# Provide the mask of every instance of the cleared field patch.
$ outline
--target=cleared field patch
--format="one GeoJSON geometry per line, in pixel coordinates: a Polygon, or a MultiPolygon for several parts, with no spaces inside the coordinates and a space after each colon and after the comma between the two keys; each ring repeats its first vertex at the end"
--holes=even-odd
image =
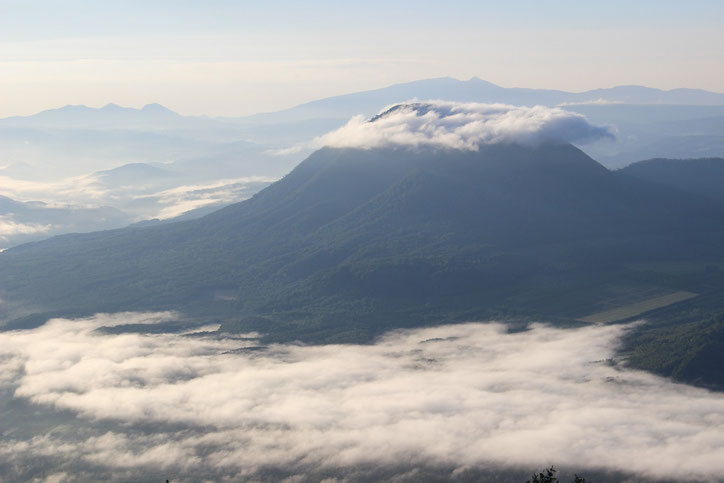
{"type": "Polygon", "coordinates": [[[683,291],[676,292],[647,299],[638,302],[625,305],[616,308],[595,313],[579,319],[581,321],[591,323],[608,323],[626,319],[637,316],[646,312],[668,306],[697,296],[695,293],[683,291]]]}

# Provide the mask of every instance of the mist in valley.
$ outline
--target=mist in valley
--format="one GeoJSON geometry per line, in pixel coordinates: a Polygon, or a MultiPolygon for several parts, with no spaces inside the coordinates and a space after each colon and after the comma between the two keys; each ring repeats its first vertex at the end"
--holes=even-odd
{"type": "Polygon", "coordinates": [[[316,475],[372,477],[384,473],[412,480],[427,469],[449,477],[498,468],[502,474],[554,465],[581,474],[629,474],[631,478],[713,480],[724,471],[723,396],[627,368],[615,355],[619,340],[631,325],[595,326],[561,330],[539,322],[522,331],[511,332],[501,323],[473,323],[389,332],[370,345],[332,345],[260,344],[257,334],[219,334],[204,326],[178,333],[110,333],[106,330],[132,324],[167,324],[184,319],[175,313],[100,314],[86,319],[52,319],[38,329],[0,333],[0,379],[2,383],[2,434],[0,465],[6,478],[21,479],[65,473],[79,479],[134,479],[156,474],[183,481],[201,478],[256,478],[274,474],[314,479],[316,475]]]}

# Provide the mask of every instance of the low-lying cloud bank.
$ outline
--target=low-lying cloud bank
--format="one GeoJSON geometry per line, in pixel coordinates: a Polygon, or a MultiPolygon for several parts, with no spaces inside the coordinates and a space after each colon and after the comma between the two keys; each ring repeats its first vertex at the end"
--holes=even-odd
{"type": "Polygon", "coordinates": [[[463,324],[390,333],[375,344],[314,346],[274,345],[259,350],[249,338],[127,334],[105,335],[95,329],[109,325],[172,321],[173,313],[100,315],[82,320],[55,319],[35,330],[0,333],[0,393],[16,402],[66,415],[71,420],[30,431],[28,421],[16,414],[1,421],[0,466],[9,478],[33,475],[32,468],[46,457],[57,475],[108,475],[132,479],[159,472],[174,477],[260,477],[275,468],[293,474],[364,467],[443,467],[455,469],[502,467],[540,468],[552,464],[581,472],[594,469],[621,470],[648,477],[713,480],[724,474],[724,395],[669,382],[647,373],[624,369],[610,361],[625,326],[597,326],[565,330],[537,324],[526,332],[508,333],[501,324],[463,324]]]}
{"type": "Polygon", "coordinates": [[[347,124],[338,129],[313,140],[309,147],[318,148],[325,146],[343,148],[375,148],[396,146],[448,148],[466,150],[477,150],[480,145],[505,142],[537,145],[546,142],[583,143],[614,137],[614,131],[612,127],[591,125],[583,115],[558,108],[542,106],[526,107],[501,104],[461,103],[446,101],[428,101],[407,103],[388,107],[370,121],[361,116],[353,117],[347,124]]]}

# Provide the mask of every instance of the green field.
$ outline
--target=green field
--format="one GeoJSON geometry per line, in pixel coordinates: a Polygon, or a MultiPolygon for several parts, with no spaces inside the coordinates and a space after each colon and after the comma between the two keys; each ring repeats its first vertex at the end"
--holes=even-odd
{"type": "Polygon", "coordinates": [[[595,323],[608,323],[631,318],[650,311],[668,306],[691,298],[697,296],[697,294],[684,291],[680,291],[647,299],[641,301],[616,308],[595,313],[579,319],[584,322],[595,323]]]}

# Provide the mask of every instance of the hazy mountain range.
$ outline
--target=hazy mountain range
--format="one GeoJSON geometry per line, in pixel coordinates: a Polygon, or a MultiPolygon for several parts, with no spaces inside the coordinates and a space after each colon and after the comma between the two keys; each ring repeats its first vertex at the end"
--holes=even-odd
{"type": "Polygon", "coordinates": [[[147,131],[160,131],[176,129],[201,130],[218,130],[225,125],[208,118],[183,116],[176,113],[159,104],[149,104],[139,109],[124,107],[110,103],[100,108],[94,108],[81,105],[68,105],[60,108],[46,110],[30,116],[18,116],[8,117],[0,120],[0,126],[7,127],[42,127],[72,129],[129,129],[147,131]]]}
{"type": "Polygon", "coordinates": [[[413,99],[442,99],[460,102],[506,103],[516,105],[539,105],[554,106],[562,104],[596,104],[617,103],[646,105],[650,104],[671,105],[724,106],[724,94],[697,89],[675,89],[667,91],[641,86],[620,86],[577,93],[555,90],[519,88],[505,88],[475,77],[467,81],[462,81],[448,77],[410,82],[374,90],[337,96],[310,102],[279,112],[255,115],[250,118],[267,122],[296,121],[312,118],[344,118],[354,114],[363,114],[370,117],[385,106],[413,99]]]}
{"type": "Polygon", "coordinates": [[[476,78],[464,82],[445,77],[395,85],[386,88],[323,99],[283,111],[242,118],[214,118],[181,115],[155,103],[136,109],[109,104],[99,109],[82,106],[66,106],[29,116],[0,119],[0,195],[21,202],[39,202],[69,210],[80,209],[75,225],[68,218],[46,219],[42,226],[54,226],[53,231],[29,227],[37,223],[21,213],[5,212],[15,225],[5,224],[1,234],[4,247],[56,233],[93,230],[101,226],[90,222],[83,210],[111,207],[123,213],[104,227],[122,227],[128,222],[157,218],[167,219],[198,208],[206,210],[246,198],[272,180],[285,174],[315,149],[309,142],[340,126],[359,113],[371,118],[387,105],[410,99],[440,98],[469,102],[502,102],[516,105],[542,104],[585,115],[590,122],[611,127],[616,137],[576,145],[607,167],[620,167],[640,159],[708,157],[724,156],[724,107],[721,94],[689,89],[665,91],[637,86],[623,86],[580,93],[536,89],[504,88],[476,78]]]}
{"type": "MultiPolygon", "coordinates": [[[[605,165],[619,167],[641,159],[663,157],[724,156],[724,144],[721,139],[724,126],[724,94],[692,89],[677,89],[666,91],[638,86],[621,86],[578,93],[538,89],[506,88],[475,78],[465,81],[448,78],[439,78],[394,85],[380,89],[326,98],[277,112],[238,118],[211,118],[199,116],[182,116],[154,103],[139,109],[126,108],[111,104],[97,109],[84,106],[67,106],[42,112],[32,116],[0,119],[0,137],[5,145],[3,162],[5,171],[27,176],[42,158],[61,158],[67,175],[71,174],[69,165],[89,171],[109,168],[130,162],[167,162],[227,152],[235,153],[237,161],[261,161],[272,165],[281,161],[265,155],[265,151],[289,147],[325,133],[359,114],[370,118],[388,105],[415,99],[444,99],[452,101],[557,106],[585,114],[592,122],[617,126],[617,141],[588,146],[587,151],[605,165]],[[240,148],[240,139],[250,143],[240,148]]],[[[288,170],[303,158],[292,154],[284,166],[288,170]]],[[[51,165],[50,172],[60,175],[64,171],[51,165]]]]}

